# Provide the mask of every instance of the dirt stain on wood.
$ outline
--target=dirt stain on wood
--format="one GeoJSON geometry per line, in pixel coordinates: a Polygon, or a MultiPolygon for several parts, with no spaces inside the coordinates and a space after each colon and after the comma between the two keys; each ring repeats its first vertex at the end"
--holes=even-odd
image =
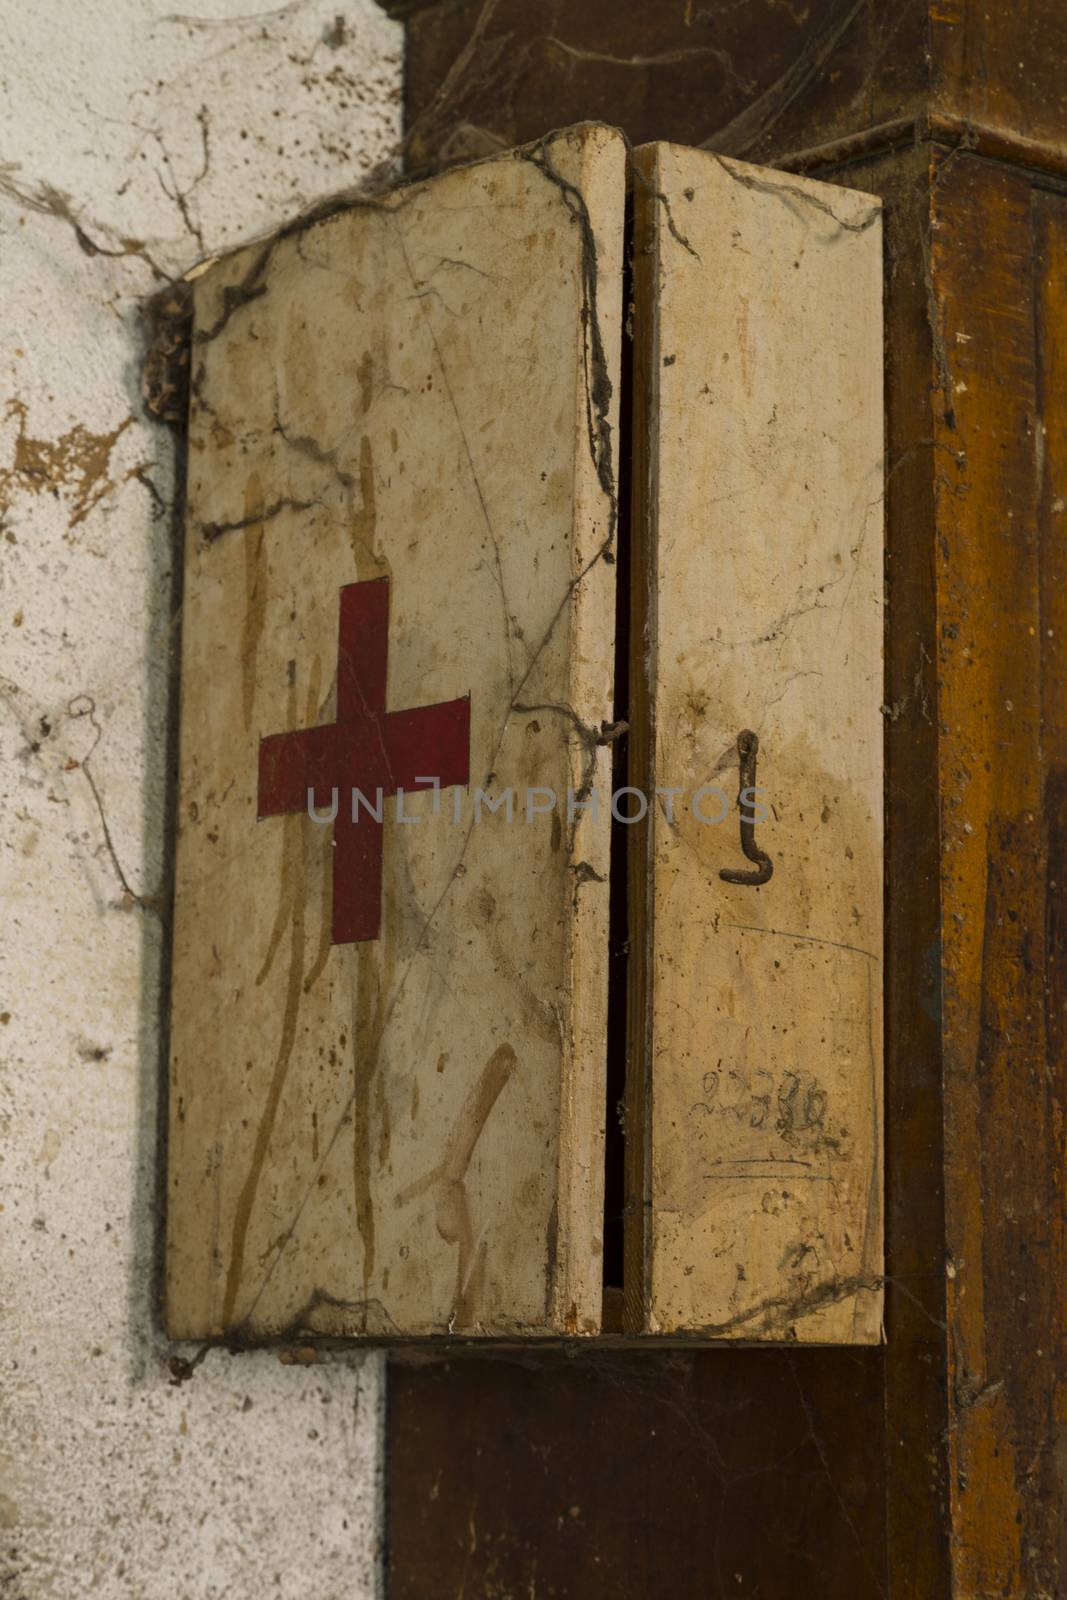
{"type": "Polygon", "coordinates": [[[357,573],[363,577],[360,566],[361,555],[370,554],[375,562],[375,576],[380,569],[390,570],[375,550],[375,537],[377,517],[376,494],[373,453],[370,437],[364,433],[360,446],[359,478],[362,501],[360,509],[351,514],[351,537],[353,556],[357,573]]]}
{"type": "Polygon", "coordinates": [[[379,1132],[377,1157],[379,1169],[388,1165],[391,1145],[391,1126],[386,1088],[379,1072],[383,1038],[394,988],[396,953],[395,942],[385,938],[379,946],[366,946],[356,951],[357,964],[352,1023],[353,1084],[352,1093],[353,1127],[352,1180],[357,1225],[363,1244],[362,1283],[366,1299],[376,1263],[376,1234],[374,1200],[372,1189],[372,1127],[376,1118],[379,1132]]]}
{"type": "MultiPolygon", "coordinates": [[[[265,981],[287,925],[290,933],[289,962],[280,1039],[266,1098],[256,1131],[250,1165],[235,1206],[231,1248],[227,1271],[221,1321],[226,1328],[233,1324],[236,1299],[242,1282],[248,1233],[259,1184],[267,1156],[292,1056],[304,979],[306,876],[300,831],[305,819],[298,813],[281,818],[284,835],[278,906],[271,941],[256,983],[265,981]]],[[[306,699],[306,716],[309,721],[319,704],[320,663],[316,658],[306,699]]],[[[286,719],[291,727],[297,722],[296,689],[290,686],[286,719]]]]}
{"type": "Polygon", "coordinates": [[[438,1233],[446,1243],[458,1245],[457,1271],[452,1320],[467,1328],[475,1322],[484,1282],[488,1242],[476,1240],[465,1180],[478,1141],[503,1090],[517,1065],[517,1057],[510,1044],[504,1043],[493,1052],[460,1108],[439,1165],[397,1195],[398,1207],[432,1188],[437,1190],[435,1221],[438,1233]]]}
{"type": "MultiPolygon", "coordinates": [[[[266,602],[266,574],[263,561],[264,530],[262,524],[249,526],[245,536],[246,602],[242,628],[242,707],[245,730],[251,729],[258,675],[258,650],[264,626],[266,602]]],[[[262,487],[259,474],[254,472],[249,475],[245,493],[245,512],[250,515],[256,506],[262,504],[262,487]]]]}

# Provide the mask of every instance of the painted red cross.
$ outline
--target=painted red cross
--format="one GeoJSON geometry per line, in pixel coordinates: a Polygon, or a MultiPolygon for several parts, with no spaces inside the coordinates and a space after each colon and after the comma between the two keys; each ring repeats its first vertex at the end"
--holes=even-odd
{"type": "Polygon", "coordinates": [[[259,819],[303,811],[312,789],[320,806],[329,803],[330,789],[338,789],[338,811],[333,825],[332,944],[375,940],[380,936],[383,844],[382,824],[361,805],[353,822],[352,789],[359,789],[373,807],[379,788],[384,796],[416,788],[437,776],[442,788],[469,783],[469,697],[396,712],[385,711],[388,642],[389,580],[384,578],[344,586],[340,592],[336,722],[332,724],[262,737],[259,748],[258,811],[259,819]]]}

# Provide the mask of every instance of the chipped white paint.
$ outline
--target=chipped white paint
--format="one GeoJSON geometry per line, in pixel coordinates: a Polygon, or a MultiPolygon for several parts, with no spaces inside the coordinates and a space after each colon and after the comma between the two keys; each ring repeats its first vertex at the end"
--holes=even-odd
{"type": "Polygon", "coordinates": [[[881,210],[872,197],[665,144],[637,152],[638,327],[651,341],[639,394],[647,513],[638,532],[647,588],[646,656],[633,700],[648,733],[646,783],[709,789],[698,806],[653,809],[645,929],[649,949],[645,1206],[640,1208],[646,1297],[635,1320],[655,1332],[705,1331],[718,1337],[866,1343],[880,1339],[881,1273],[883,436],[881,210]],[[744,854],[736,804],[743,747],[765,814],[744,854]]]}
{"type": "Polygon", "coordinates": [[[154,1300],[160,932],[155,910],[132,904],[127,889],[150,900],[160,883],[173,456],[169,433],[146,423],[138,399],[141,334],[136,305],[161,279],[284,221],[304,204],[362,181],[393,150],[399,114],[400,34],[368,0],[294,4],[247,16],[230,0],[206,0],[185,18],[142,0],[4,7],[0,20],[0,294],[4,396],[0,434],[0,1046],[0,1589],[28,1600],[242,1597],[262,1592],[308,1600],[376,1593],[380,1376],[375,1359],[283,1367],[275,1355],[209,1355],[186,1385],[170,1385],[154,1300]]]}

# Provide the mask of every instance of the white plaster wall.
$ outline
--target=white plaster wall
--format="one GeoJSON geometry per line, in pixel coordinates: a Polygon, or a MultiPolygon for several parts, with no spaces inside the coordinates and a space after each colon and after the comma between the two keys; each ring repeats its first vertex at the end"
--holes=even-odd
{"type": "Polygon", "coordinates": [[[251,15],[235,0],[179,0],[191,9],[177,16],[158,0],[0,0],[0,1055],[0,1592],[6,1600],[59,1600],[82,1595],[169,1600],[255,1596],[358,1600],[378,1592],[381,1369],[377,1357],[283,1365],[276,1354],[208,1354],[187,1383],[172,1385],[154,1301],[157,1230],[160,931],[166,695],[174,464],[169,431],[146,420],[140,404],[140,299],[200,258],[281,222],[312,201],[361,181],[395,152],[400,110],[400,31],[368,0],[302,0],[251,15]]]}

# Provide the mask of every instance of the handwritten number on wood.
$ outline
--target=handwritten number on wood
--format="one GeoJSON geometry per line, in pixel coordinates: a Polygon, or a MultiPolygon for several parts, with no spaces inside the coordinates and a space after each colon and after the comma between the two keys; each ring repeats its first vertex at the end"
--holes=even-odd
{"type": "Polygon", "coordinates": [[[756,845],[754,809],[757,755],[759,746],[758,736],[754,731],[746,729],[740,732],[736,740],[739,759],[739,785],[738,802],[741,848],[746,858],[756,864],[756,870],[720,868],[720,878],[727,882],[740,885],[759,886],[769,882],[773,872],[773,864],[770,857],[756,845]]]}

